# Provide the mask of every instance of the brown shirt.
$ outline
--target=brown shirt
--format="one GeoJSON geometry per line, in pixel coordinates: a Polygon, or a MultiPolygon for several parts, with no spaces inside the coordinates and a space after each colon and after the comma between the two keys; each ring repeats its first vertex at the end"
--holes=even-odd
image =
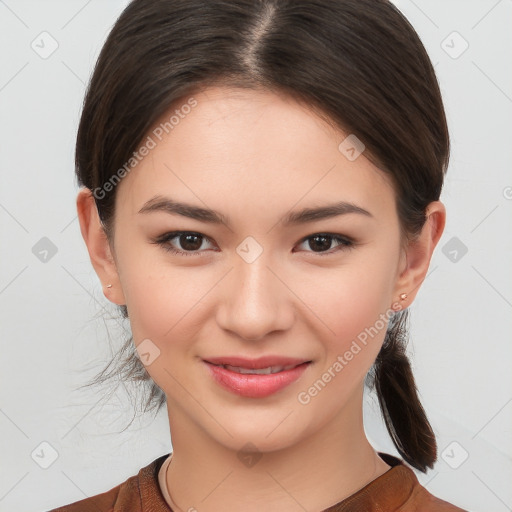
{"type": "MultiPolygon", "coordinates": [[[[386,472],[349,497],[327,509],[323,512],[468,512],[430,494],[419,482],[414,472],[399,459],[388,454],[378,453],[385,462],[392,467],[386,472]]],[[[173,512],[163,496],[158,479],[159,470],[170,454],[166,454],[158,458],[121,484],[106,492],[54,509],[49,512],[173,512]]]]}

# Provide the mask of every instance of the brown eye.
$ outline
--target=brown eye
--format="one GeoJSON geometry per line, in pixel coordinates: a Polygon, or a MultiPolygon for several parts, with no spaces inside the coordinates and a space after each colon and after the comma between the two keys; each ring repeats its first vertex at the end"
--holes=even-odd
{"type": "Polygon", "coordinates": [[[352,248],[355,244],[352,240],[338,235],[325,233],[318,233],[305,238],[301,243],[301,245],[306,244],[312,250],[307,252],[319,253],[319,255],[324,255],[320,253],[331,254],[340,250],[352,248]],[[333,241],[338,244],[330,251],[333,241]]]}
{"type": "Polygon", "coordinates": [[[181,247],[187,251],[194,251],[199,250],[202,244],[202,236],[195,234],[182,234],[177,237],[180,242],[181,247]]]}
{"type": "Polygon", "coordinates": [[[153,241],[153,243],[160,245],[167,251],[176,254],[188,256],[201,256],[206,250],[206,248],[202,247],[204,241],[210,241],[206,236],[199,233],[178,231],[176,232],[166,233],[153,241]]]}

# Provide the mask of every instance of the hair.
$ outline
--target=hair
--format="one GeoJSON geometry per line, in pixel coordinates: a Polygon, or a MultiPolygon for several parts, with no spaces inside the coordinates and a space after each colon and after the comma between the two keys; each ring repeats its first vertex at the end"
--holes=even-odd
{"type": "MultiPolygon", "coordinates": [[[[305,105],[343,133],[356,135],[365,145],[365,156],[389,176],[394,186],[402,245],[415,240],[426,222],[426,205],[439,199],[449,159],[449,134],[439,86],[431,61],[414,28],[394,5],[386,0],[132,0],[116,21],[100,53],[86,93],[76,141],[76,176],[79,184],[93,191],[99,216],[109,240],[113,240],[116,187],[112,185],[155,123],[168,109],[196,92],[217,85],[284,93],[305,105]]],[[[436,438],[420,401],[406,350],[408,309],[397,312],[390,321],[381,350],[367,376],[366,384],[375,388],[387,429],[399,453],[408,464],[425,473],[437,459],[436,438]]],[[[150,388],[144,410],[160,409],[165,402],[165,394],[152,380],[137,355],[131,337],[115,357],[91,383],[101,383],[114,377],[143,383],[150,388]]],[[[128,318],[127,306],[119,306],[123,318],[128,318]]]]}

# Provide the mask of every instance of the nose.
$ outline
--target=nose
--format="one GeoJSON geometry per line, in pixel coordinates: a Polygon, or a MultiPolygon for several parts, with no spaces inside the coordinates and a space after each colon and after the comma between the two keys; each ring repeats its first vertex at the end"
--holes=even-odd
{"type": "Polygon", "coordinates": [[[238,337],[248,341],[258,341],[277,331],[285,331],[293,325],[294,317],[293,294],[288,287],[285,279],[279,275],[279,269],[273,268],[262,254],[256,261],[249,263],[240,258],[235,264],[235,268],[231,271],[227,281],[224,285],[222,297],[217,310],[217,323],[221,328],[234,334],[238,337]]]}

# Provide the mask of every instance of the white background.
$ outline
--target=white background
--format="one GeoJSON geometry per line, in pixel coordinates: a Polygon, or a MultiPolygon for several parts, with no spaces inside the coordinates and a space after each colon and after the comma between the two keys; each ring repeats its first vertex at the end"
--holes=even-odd
{"type": "MultiPolygon", "coordinates": [[[[81,104],[92,67],[107,34],[126,2],[119,0],[0,0],[0,171],[0,260],[1,372],[0,395],[0,511],[39,512],[109,490],[164,453],[172,451],[165,409],[152,421],[152,415],[134,423],[124,433],[119,433],[131,416],[126,394],[119,388],[109,401],[101,401],[100,389],[73,391],[99,370],[110,355],[110,340],[122,339],[116,310],[105,298],[89,260],[76,217],[73,151],[81,104]],[[46,30],[59,44],[55,52],[44,60],[30,46],[46,30]],[[46,470],[39,466],[30,455],[44,442],[49,443],[59,456],[46,470]],[[44,263],[32,251],[43,236],[50,239],[58,251],[44,263]]],[[[451,162],[441,199],[447,207],[447,226],[432,261],[430,272],[411,309],[412,331],[410,351],[421,398],[439,439],[439,460],[434,469],[417,477],[434,494],[474,512],[504,512],[512,509],[512,400],[510,335],[512,324],[512,174],[511,170],[512,100],[512,0],[400,0],[399,6],[421,36],[437,71],[445,102],[452,141],[451,162]],[[466,246],[468,252],[451,262],[448,242],[466,246]]],[[[367,433],[376,448],[396,455],[370,396],[365,408],[367,433]]],[[[43,444],[46,455],[52,450],[43,444]]]]}

